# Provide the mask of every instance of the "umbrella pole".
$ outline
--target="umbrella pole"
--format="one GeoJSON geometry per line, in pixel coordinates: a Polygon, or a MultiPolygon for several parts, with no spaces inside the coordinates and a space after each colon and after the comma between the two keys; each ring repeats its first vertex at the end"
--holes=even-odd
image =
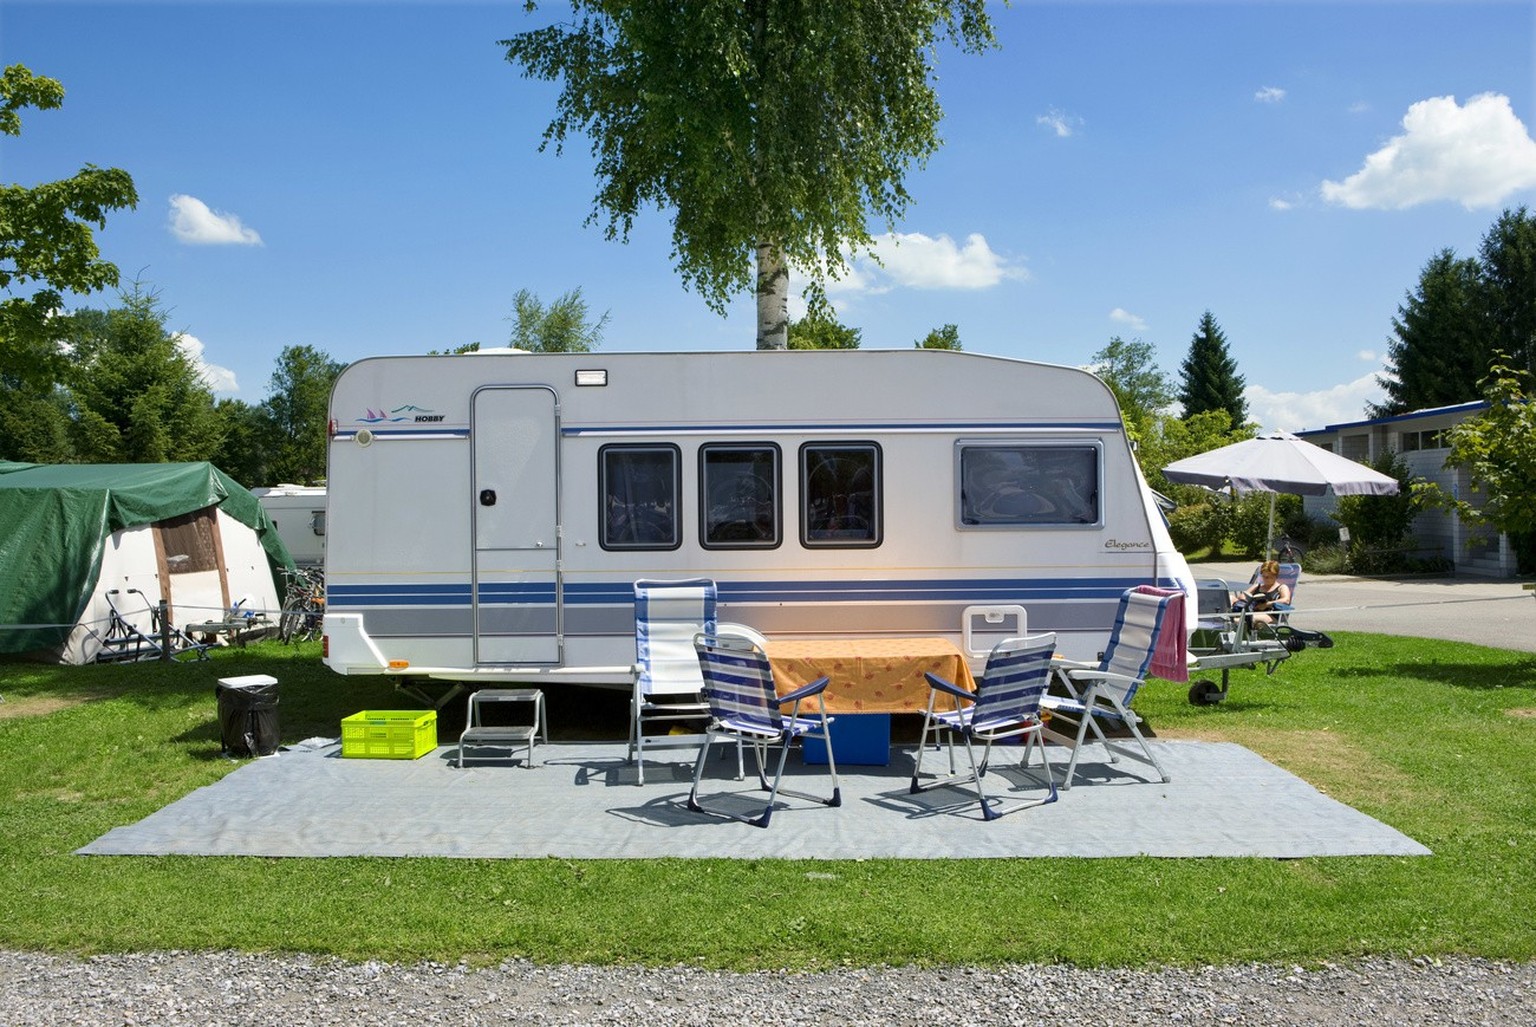
{"type": "Polygon", "coordinates": [[[1265,561],[1275,558],[1274,531],[1273,533],[1277,493],[1271,491],[1270,496],[1268,520],[1268,529],[1266,539],[1265,561]]]}

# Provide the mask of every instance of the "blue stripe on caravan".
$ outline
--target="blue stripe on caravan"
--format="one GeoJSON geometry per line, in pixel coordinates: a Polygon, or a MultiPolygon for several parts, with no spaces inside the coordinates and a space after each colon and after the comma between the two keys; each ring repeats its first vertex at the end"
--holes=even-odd
{"type": "MultiPolygon", "coordinates": [[[[803,581],[719,582],[720,600],[737,603],[898,602],[970,602],[1093,600],[1117,600],[1125,590],[1146,581],[1134,578],[1060,578],[900,580],[882,581],[803,581]]],[[[468,583],[423,585],[390,582],[386,584],[335,584],[328,588],[328,602],[333,608],[400,605],[470,605],[472,592],[468,583]]],[[[478,600],[483,604],[553,603],[556,597],[552,581],[534,582],[481,583],[478,600]]],[[[569,584],[563,591],[563,601],[570,606],[606,606],[630,604],[634,599],[631,581],[569,584]]]]}

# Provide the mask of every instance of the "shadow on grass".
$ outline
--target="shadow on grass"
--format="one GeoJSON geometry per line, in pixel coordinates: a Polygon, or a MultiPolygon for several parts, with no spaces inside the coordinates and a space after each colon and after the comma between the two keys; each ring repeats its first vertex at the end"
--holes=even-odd
{"type": "Polygon", "coordinates": [[[1509,663],[1492,665],[1483,663],[1406,661],[1363,667],[1332,668],[1326,672],[1328,677],[1339,679],[1402,678],[1472,689],[1517,688],[1536,689],[1536,656],[1509,663]]]}

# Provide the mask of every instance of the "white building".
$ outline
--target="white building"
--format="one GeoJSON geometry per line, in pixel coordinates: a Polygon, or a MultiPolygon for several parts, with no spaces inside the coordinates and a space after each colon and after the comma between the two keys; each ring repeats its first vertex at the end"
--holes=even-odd
{"type": "MultiPolygon", "coordinates": [[[[1478,401],[1335,425],[1296,433],[1307,441],[1361,463],[1370,463],[1386,450],[1400,455],[1414,476],[1435,483],[1448,494],[1480,505],[1480,496],[1472,490],[1467,470],[1444,466],[1449,453],[1448,430],[1489,407],[1487,401],[1478,401]]],[[[1453,510],[1442,508],[1420,512],[1414,524],[1415,557],[1428,558],[1438,555],[1450,561],[1457,572],[1509,578],[1516,575],[1516,557],[1507,537],[1485,526],[1469,524],[1453,510]]],[[[1334,508],[1335,496],[1307,497],[1303,505],[1309,516],[1324,517],[1334,508]]]]}

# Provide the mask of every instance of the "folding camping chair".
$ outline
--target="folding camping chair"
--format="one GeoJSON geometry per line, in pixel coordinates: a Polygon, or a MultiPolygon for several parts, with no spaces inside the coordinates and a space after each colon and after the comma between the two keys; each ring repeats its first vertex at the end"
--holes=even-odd
{"type": "Polygon", "coordinates": [[[830,679],[824,676],[782,697],[777,696],[770,663],[763,649],[745,636],[698,634],[693,641],[705,685],[703,695],[709,707],[710,721],[704,742],[700,746],[687,806],[690,810],[724,817],[767,828],[779,793],[811,800],[833,808],[841,805],[840,790],[830,736],[831,717],[826,712],[823,693],[830,679]],[[730,743],[750,745],[756,755],[760,788],[770,793],[761,814],[750,816],[704,807],[697,798],[708,751],[713,744],[730,743]],[[826,745],[827,765],[833,782],[830,798],[780,788],[789,749],[794,740],[804,737],[820,738],[826,745]],[[769,747],[779,746],[777,766],[771,785],[765,773],[769,747]],[[819,712],[805,717],[800,715],[801,702],[815,696],[819,712]]]}
{"type": "MultiPolygon", "coordinates": [[[[1061,788],[1070,789],[1087,735],[1091,730],[1095,740],[1103,746],[1111,763],[1118,763],[1117,754],[1148,763],[1157,770],[1163,782],[1171,780],[1139,729],[1142,719],[1130,709],[1135,694],[1145,681],[1171,603],[1182,598],[1182,593],[1160,594],[1132,589],[1122,594],[1110,640],[1097,665],[1057,659],[1052,666],[1068,694],[1064,697],[1047,694],[1040,703],[1056,719],[1076,724],[1075,739],[1071,739],[1072,752],[1061,788]],[[1097,722],[1101,721],[1122,725],[1139,747],[1140,753],[1107,738],[1097,722]]],[[[1053,725],[1052,734],[1065,738],[1053,725]]]]}
{"type": "MultiPolygon", "coordinates": [[[[1270,614],[1272,623],[1265,623],[1257,620],[1250,615],[1246,617],[1249,637],[1274,639],[1291,652],[1300,652],[1311,644],[1323,649],[1333,647],[1333,640],[1323,632],[1299,629],[1290,624],[1289,614],[1294,611],[1301,567],[1295,563],[1279,563],[1277,580],[1286,585],[1290,596],[1289,602],[1275,605],[1262,612],[1270,614]]],[[[1260,582],[1261,568],[1256,568],[1248,583],[1250,587],[1260,582]]]]}
{"type": "MultiPolygon", "coordinates": [[[[704,681],[692,640],[700,632],[712,635],[717,632],[716,613],[717,590],[714,582],[706,578],[670,580],[639,579],[634,583],[637,662],[635,666],[627,759],[636,763],[639,784],[644,785],[644,754],[651,749],[694,747],[705,737],[702,730],[680,734],[670,734],[672,725],[692,723],[701,729],[710,716],[709,706],[702,696],[704,681]],[[667,726],[667,732],[647,735],[645,727],[658,724],[667,726]]],[[[744,776],[743,755],[738,747],[738,777],[744,776]]]]}
{"type": "Polygon", "coordinates": [[[1058,795],[1050,763],[1043,742],[1040,709],[1042,697],[1048,685],[1056,637],[1054,633],[1000,641],[988,655],[983,675],[974,694],[934,674],[926,673],[931,690],[909,790],[913,794],[933,788],[974,783],[983,818],[990,821],[1005,814],[1057,801],[1058,795]],[[989,769],[993,743],[1010,739],[1021,739],[1025,746],[1018,768],[1027,773],[1032,751],[1040,749],[1047,792],[1045,797],[1004,807],[986,797],[981,780],[989,769]],[[950,776],[924,783],[920,781],[930,730],[947,741],[950,776]],[[954,739],[957,734],[963,741],[973,769],[968,777],[955,774],[954,739]],[[952,700],[952,709],[938,709],[941,695],[952,700]],[[978,762],[974,742],[985,743],[978,762]]]}

